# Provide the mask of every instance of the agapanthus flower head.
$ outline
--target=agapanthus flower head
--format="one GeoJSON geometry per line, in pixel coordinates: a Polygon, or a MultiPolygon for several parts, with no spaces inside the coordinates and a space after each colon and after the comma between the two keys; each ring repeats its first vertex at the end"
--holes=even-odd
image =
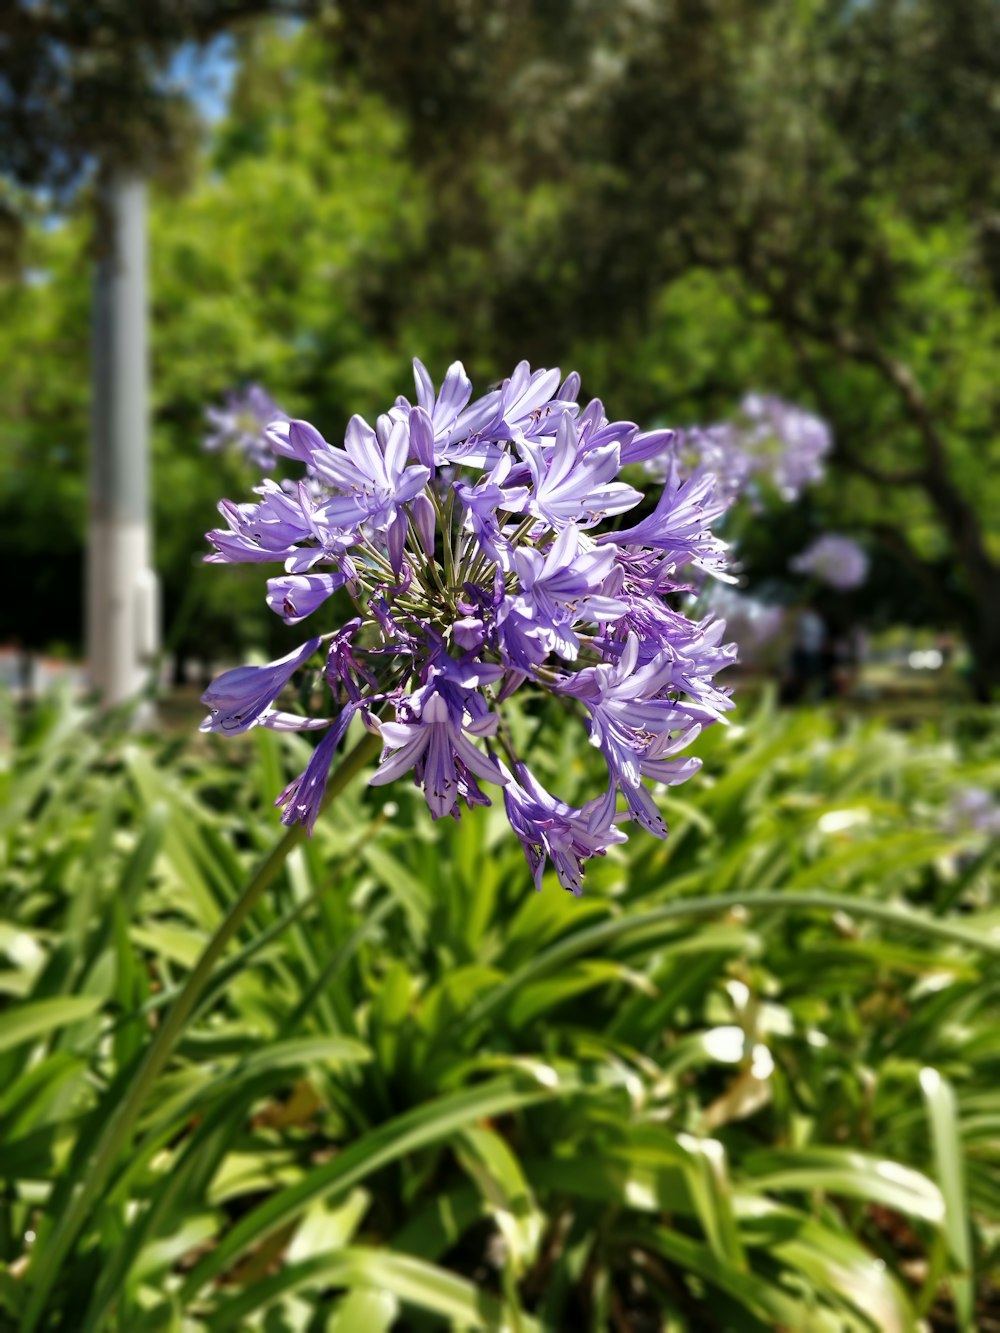
{"type": "Polygon", "coordinates": [[[277,422],[288,423],[288,417],[261,385],[253,383],[243,389],[229,393],[221,407],[208,407],[205,412],[206,420],[211,429],[202,442],[205,451],[214,452],[229,449],[242,455],[249,464],[263,471],[273,471],[276,462],[275,453],[267,434],[268,428],[277,422]]]}
{"type": "Polygon", "coordinates": [[[677,432],[657,450],[646,449],[644,460],[648,473],[661,480],[672,466],[679,466],[684,475],[706,473],[715,479],[717,498],[727,501],[746,495],[754,507],[759,506],[761,481],[774,488],[783,500],[794,501],[806,487],[823,479],[825,458],[832,446],[831,429],[821,417],[773,395],[755,393],[746,395],[733,419],[711,425],[690,427],[677,432]]]}
{"type": "Polygon", "coordinates": [[[754,460],[754,471],[767,473],[783,499],[795,501],[806,487],[820,481],[824,474],[824,461],[832,446],[832,436],[828,423],[814,414],[775,395],[748,394],[741,403],[741,412],[745,423],[746,449],[754,460]]]}
{"type": "Polygon", "coordinates": [[[869,566],[868,557],[863,548],[851,538],[837,533],[826,533],[819,537],[804,551],[790,561],[790,567],[794,572],[809,575],[838,591],[849,591],[862,585],[866,580],[869,566]]]}
{"type": "Polygon", "coordinates": [[[266,603],[290,625],[321,619],[332,605],[353,609],[275,663],[227,671],[206,694],[208,731],[239,732],[254,726],[326,730],[304,772],[278,796],[284,822],[314,825],[337,750],[355,716],[382,738],[382,757],[371,783],[381,785],[408,774],[422,789],[434,819],[490,802],[490,792],[501,788],[506,811],[538,886],[548,857],[564,887],[578,894],[585,862],[625,839],[622,824],[633,818],[658,837],[668,832],[649,785],[684,782],[699,763],[680,754],[704,726],[720,720],[731,702],[713,678],[736,655],[717,616],[691,621],[672,600],[683,596],[685,568],[722,573],[726,550],[710,528],[725,506],[706,471],[686,480],[674,465],[657,495],[647,496],[619,478],[620,469],[666,446],[672,431],[641,434],[633,423],[609,421],[599,400],[579,406],[580,377],[520,364],[509,378],[477,400],[461,363],[451,365],[439,390],[424,367],[415,361],[416,403],[401,396],[373,426],[354,416],[336,445],[305,421],[282,421],[268,430],[275,451],[305,467],[303,482],[261,483],[256,503],[220,503],[226,526],[209,533],[215,562],[271,563],[280,567],[267,581],[266,603]],[[607,783],[578,809],[546,791],[515,748],[502,711],[514,693],[544,691],[575,712],[606,765],[607,783]],[[308,697],[327,700],[314,717],[278,705],[294,672],[313,670],[308,697]]]}

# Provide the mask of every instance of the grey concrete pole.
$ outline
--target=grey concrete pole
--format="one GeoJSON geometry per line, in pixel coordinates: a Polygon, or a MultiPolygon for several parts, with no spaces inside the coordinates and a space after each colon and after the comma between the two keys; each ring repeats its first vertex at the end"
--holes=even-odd
{"type": "Polygon", "coordinates": [[[137,695],[148,683],[159,643],[158,585],[152,568],[149,505],[149,378],[145,183],[136,177],[113,176],[101,191],[92,334],[92,441],[86,601],[86,630],[90,677],[104,704],[111,707],[137,695]]]}

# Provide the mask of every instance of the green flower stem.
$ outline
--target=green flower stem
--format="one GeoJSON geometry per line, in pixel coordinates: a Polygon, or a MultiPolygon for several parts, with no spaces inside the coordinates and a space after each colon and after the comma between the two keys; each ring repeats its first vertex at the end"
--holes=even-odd
{"type": "MultiPolygon", "coordinates": [[[[454,556],[451,535],[451,517],[454,491],[449,492],[447,509],[442,508],[439,496],[433,486],[428,486],[427,493],[431,500],[441,532],[442,540],[442,553],[445,575],[445,582],[450,589],[456,586],[454,556]]],[[[430,559],[433,565],[433,552],[430,559]]]]}
{"type": "MultiPolygon", "coordinates": [[[[120,1155],[127,1150],[134,1127],[151,1092],[180,1040],[219,959],[263,895],[277,877],[291,852],[305,839],[304,827],[297,825],[289,829],[271,851],[216,929],[160,1026],[124,1098],[111,1114],[75,1195],[44,1243],[39,1245],[27,1276],[33,1289],[23,1316],[22,1333],[31,1333],[36,1327],[55,1279],[93,1205],[102,1192],[120,1155]]],[[[376,754],[380,741],[367,732],[331,775],[322,805],[325,809],[376,754]]]]}

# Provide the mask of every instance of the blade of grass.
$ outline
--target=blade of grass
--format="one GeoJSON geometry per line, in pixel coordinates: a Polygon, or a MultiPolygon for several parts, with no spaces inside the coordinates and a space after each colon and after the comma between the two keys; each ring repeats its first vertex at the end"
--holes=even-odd
{"type": "Polygon", "coordinates": [[[360,1247],[345,1249],[285,1267],[278,1275],[260,1282],[224,1303],[207,1321],[208,1333],[226,1333],[247,1327],[246,1317],[269,1305],[282,1296],[311,1283],[392,1294],[405,1303],[441,1317],[451,1326],[489,1330],[517,1328],[523,1333],[541,1333],[540,1325],[522,1310],[514,1310],[454,1274],[413,1257],[360,1247]]]}
{"type": "Polygon", "coordinates": [[[104,1002],[101,996],[85,995],[81,996],[62,996],[26,1002],[7,1011],[0,1025],[0,1052],[8,1051],[32,1039],[92,1016],[104,1002]]]}
{"type": "Polygon", "coordinates": [[[919,1080],[929,1119],[933,1152],[939,1183],[945,1202],[944,1227],[949,1249],[959,1271],[950,1278],[959,1326],[962,1330],[972,1330],[974,1287],[973,1261],[964,1173],[964,1162],[955,1095],[951,1085],[936,1069],[925,1067],[920,1071],[919,1080]]]}

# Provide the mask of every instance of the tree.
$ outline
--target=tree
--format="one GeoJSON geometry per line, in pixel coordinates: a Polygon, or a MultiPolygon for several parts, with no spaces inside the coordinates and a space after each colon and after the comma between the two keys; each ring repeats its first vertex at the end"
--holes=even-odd
{"type": "MultiPolygon", "coordinates": [[[[172,173],[192,117],[164,79],[165,67],[182,43],[205,40],[235,18],[260,12],[261,6],[224,0],[184,0],[135,6],[112,0],[86,5],[68,0],[39,5],[25,1],[8,10],[0,40],[0,164],[23,190],[47,189],[66,199],[87,182],[93,182],[95,279],[93,305],[91,499],[87,553],[87,636],[91,678],[109,704],[131,697],[141,685],[157,640],[154,577],[148,565],[147,358],[145,176],[169,160],[172,173]]],[[[9,259],[20,218],[10,203],[11,195],[0,215],[9,259]]]]}
{"type": "MultiPolygon", "coordinates": [[[[407,358],[416,352],[436,371],[460,355],[480,381],[507,373],[518,358],[582,369],[587,387],[649,419],[681,424],[725,416],[750,386],[809,401],[831,418],[837,437],[834,475],[812,499],[817,521],[872,534],[882,549],[880,586],[906,585],[905,614],[961,626],[976,657],[979,692],[995,689],[1000,668],[993,589],[1000,553],[988,522],[998,491],[983,462],[996,455],[1000,401],[993,371],[1000,328],[1000,236],[996,178],[998,9],[990,0],[882,0],[788,5],[771,0],[676,0],[660,6],[620,6],[608,0],[508,0],[482,16],[464,1],[343,1],[285,39],[247,27],[237,43],[241,67],[230,115],[195,168],[196,187],[187,199],[161,195],[154,211],[159,476],[176,475],[185,496],[218,491],[186,453],[206,404],[238,380],[261,379],[285,405],[335,432],[351,410],[366,410],[408,383],[407,358]]],[[[167,556],[170,605],[192,576],[176,549],[167,556]]],[[[189,527],[173,522],[166,542],[190,541],[189,527]]],[[[774,551],[774,569],[794,551],[774,551]]]]}
{"type": "MultiPolygon", "coordinates": [[[[343,52],[404,107],[420,145],[449,144],[450,194],[479,204],[489,246],[504,258],[520,242],[512,269],[492,293],[491,322],[497,347],[513,342],[544,355],[582,345],[584,363],[642,378],[669,287],[702,269],[743,312],[741,336],[753,342],[773,370],[775,331],[784,349],[786,387],[808,392],[837,428],[839,482],[828,492],[831,510],[872,531],[929,591],[941,617],[960,623],[975,658],[977,688],[985,697],[1000,684],[1000,619],[994,614],[1000,553],[988,522],[1000,495],[983,456],[996,458],[1000,398],[990,366],[1000,337],[1000,185],[993,167],[1000,148],[1000,9],[993,0],[752,3],[742,0],[682,0],[621,15],[613,5],[510,3],[492,25],[469,26],[461,0],[437,0],[433,22],[392,3],[366,19],[357,4],[342,5],[343,52]],[[519,215],[544,205],[543,224],[528,229],[497,213],[517,198],[519,215]],[[427,104],[426,50],[433,31],[438,79],[427,104]],[[494,202],[484,199],[484,159],[504,183],[494,202]],[[469,137],[483,132],[483,152],[473,151],[469,137]],[[503,77],[517,56],[514,82],[503,77]]],[[[715,376],[703,396],[716,401],[721,386],[715,376]]]]}
{"type": "MultiPolygon", "coordinates": [[[[422,237],[427,193],[403,154],[404,126],[379,98],[348,79],[331,89],[309,32],[282,33],[269,29],[245,34],[231,111],[193,162],[191,186],[180,196],[162,187],[153,193],[150,221],[154,427],[153,451],[156,564],[162,578],[169,643],[183,655],[202,657],[244,645],[279,645],[288,632],[261,604],[259,570],[220,574],[202,563],[202,534],[219,520],[214,507],[222,495],[245,500],[258,478],[235,459],[204,455],[205,408],[241,382],[261,380],[288,411],[313,417],[333,431],[355,410],[374,410],[391,398],[409,375],[408,346],[372,336],[384,309],[391,308],[394,272],[405,270],[422,237]]],[[[28,231],[22,274],[0,286],[0,352],[9,371],[0,385],[7,442],[0,464],[0,509],[5,557],[11,564],[31,552],[21,583],[25,595],[0,607],[0,637],[14,635],[34,645],[79,642],[78,570],[84,533],[83,483],[88,429],[87,373],[89,209],[85,197],[57,224],[28,231]]]]}

